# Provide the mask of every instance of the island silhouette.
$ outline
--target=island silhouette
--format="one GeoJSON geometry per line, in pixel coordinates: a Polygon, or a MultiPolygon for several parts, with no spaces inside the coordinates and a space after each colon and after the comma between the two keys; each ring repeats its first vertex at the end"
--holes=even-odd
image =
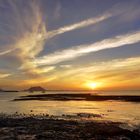
{"type": "Polygon", "coordinates": [[[35,87],[31,87],[25,91],[32,92],[43,92],[43,94],[46,90],[46,89],[40,86],[33,86],[35,87]]]}

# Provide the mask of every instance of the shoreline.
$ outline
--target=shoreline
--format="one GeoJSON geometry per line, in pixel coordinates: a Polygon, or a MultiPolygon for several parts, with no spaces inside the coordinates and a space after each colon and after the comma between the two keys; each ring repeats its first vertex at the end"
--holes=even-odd
{"type": "MultiPolygon", "coordinates": [[[[17,114],[17,118],[16,116],[7,116],[3,114],[3,115],[4,116],[0,115],[0,139],[8,139],[12,140],[16,139],[25,140],[43,140],[47,139],[52,140],[61,140],[59,139],[65,140],[63,139],[72,140],[86,140],[84,139],[91,140],[99,140],[103,139],[107,140],[120,140],[124,139],[129,140],[127,139],[135,140],[139,140],[140,138],[140,126],[139,129],[130,130],[125,128],[120,127],[125,123],[107,121],[87,120],[75,120],[71,118],[69,119],[64,119],[65,117],[61,119],[57,117],[52,117],[47,114],[43,116],[31,115],[33,116],[22,116],[17,114]]],[[[95,117],[99,117],[101,116],[97,116],[95,117]]]]}
{"type": "Polygon", "coordinates": [[[14,101],[19,101],[34,100],[44,101],[47,100],[52,101],[50,100],[55,101],[53,100],[60,101],[68,101],[72,100],[81,101],[83,100],[88,101],[100,101],[115,100],[120,101],[135,102],[140,102],[140,96],[136,96],[128,95],[130,96],[124,95],[112,95],[114,96],[110,95],[93,95],[89,93],[90,94],[84,94],[81,93],[77,94],[40,94],[34,95],[20,96],[20,97],[13,100],[14,101]]]}

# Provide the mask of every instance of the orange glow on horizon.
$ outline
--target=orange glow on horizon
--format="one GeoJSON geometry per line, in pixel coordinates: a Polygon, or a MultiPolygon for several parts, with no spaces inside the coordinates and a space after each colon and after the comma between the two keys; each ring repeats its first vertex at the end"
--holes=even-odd
{"type": "Polygon", "coordinates": [[[85,85],[88,89],[92,89],[92,90],[96,89],[100,87],[101,83],[97,82],[88,81],[90,82],[86,82],[85,85]]]}

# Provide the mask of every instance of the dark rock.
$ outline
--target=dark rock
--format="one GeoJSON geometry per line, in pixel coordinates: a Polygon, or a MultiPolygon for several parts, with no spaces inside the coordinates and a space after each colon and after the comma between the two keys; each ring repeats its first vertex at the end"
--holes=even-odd
{"type": "Polygon", "coordinates": [[[138,130],[131,131],[126,129],[121,128],[119,127],[120,123],[96,121],[82,121],[64,120],[48,119],[50,118],[44,119],[37,119],[32,117],[29,117],[25,118],[0,118],[0,140],[4,140],[7,139],[11,140],[15,139],[24,140],[24,139],[31,140],[140,140],[140,134],[138,130]]]}

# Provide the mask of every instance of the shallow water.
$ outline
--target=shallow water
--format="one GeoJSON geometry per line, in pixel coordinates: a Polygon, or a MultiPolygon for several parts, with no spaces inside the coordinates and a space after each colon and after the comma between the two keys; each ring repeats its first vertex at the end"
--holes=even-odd
{"type": "MultiPolygon", "coordinates": [[[[41,93],[37,93],[17,92],[0,92],[0,112],[1,112],[9,114],[17,112],[21,113],[30,114],[34,113],[35,114],[47,113],[51,115],[74,114],[72,113],[90,113],[101,114],[103,115],[103,119],[107,120],[116,121],[121,121],[133,124],[140,124],[140,103],[129,102],[117,101],[21,101],[13,102],[12,100],[19,97],[20,96],[31,94],[43,94],[41,93]]],[[[110,95],[140,95],[140,91],[113,91],[103,91],[99,93],[101,94],[110,95]]],[[[57,92],[47,92],[44,94],[64,93],[72,93],[71,91],[67,92],[66,91],[60,92],[61,91],[57,92]]],[[[77,92],[75,93],[80,93],[78,92],[77,92]]]]}

